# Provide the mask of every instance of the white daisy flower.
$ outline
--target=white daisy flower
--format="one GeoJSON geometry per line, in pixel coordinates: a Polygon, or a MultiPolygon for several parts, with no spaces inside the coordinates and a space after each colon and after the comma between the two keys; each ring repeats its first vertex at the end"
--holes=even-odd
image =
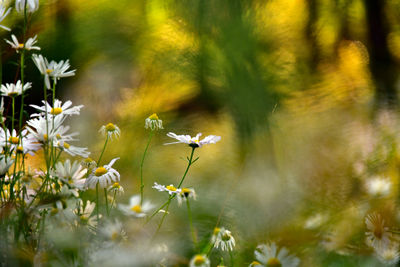
{"type": "Polygon", "coordinates": [[[80,156],[84,158],[87,158],[90,154],[90,152],[86,150],[89,148],[82,147],[78,147],[70,144],[66,142],[61,140],[54,143],[54,147],[56,147],[72,156],[80,156]]]}
{"type": "MultiPolygon", "coordinates": [[[[0,22],[2,22],[9,13],[11,10],[11,8],[8,8],[8,9],[5,7],[3,1],[0,5],[0,22]]],[[[11,31],[11,29],[5,26],[1,25],[0,26],[0,27],[8,31],[11,31]]]]}
{"type": "Polygon", "coordinates": [[[189,264],[189,267],[210,267],[210,261],[205,254],[197,254],[199,255],[195,255],[191,260],[189,264]]]}
{"type": "Polygon", "coordinates": [[[366,241],[367,245],[375,249],[381,249],[387,247],[387,246],[390,242],[391,234],[388,227],[385,227],[384,221],[380,214],[374,213],[373,214],[369,214],[365,219],[365,223],[368,230],[366,233],[366,241]]]}
{"type": "MultiPolygon", "coordinates": [[[[257,262],[258,262],[266,266],[276,266],[293,267],[297,267],[301,261],[297,257],[290,255],[287,249],[283,247],[279,249],[274,242],[269,244],[262,244],[257,247],[255,251],[255,255],[257,262]]],[[[252,266],[257,266],[256,264],[252,266]]]]}
{"type": "Polygon", "coordinates": [[[92,158],[89,157],[85,158],[82,162],[81,160],[81,164],[82,166],[88,168],[86,169],[91,169],[96,167],[97,165],[96,163],[92,158]]]}
{"type": "Polygon", "coordinates": [[[179,205],[181,205],[183,201],[187,201],[187,199],[192,198],[193,198],[195,201],[197,197],[194,189],[192,188],[182,188],[180,192],[177,195],[177,200],[179,205]]]}
{"type": "Polygon", "coordinates": [[[387,266],[391,266],[395,265],[400,261],[399,244],[396,242],[391,241],[386,247],[380,248],[375,249],[375,254],[380,261],[387,266]]]}
{"type": "Polygon", "coordinates": [[[74,161],[71,165],[71,162],[68,158],[64,163],[58,162],[55,166],[55,174],[53,174],[59,178],[59,179],[65,183],[77,188],[81,190],[83,190],[86,179],[81,179],[85,176],[86,172],[86,168],[85,170],[77,161],[74,161]]]}
{"type": "Polygon", "coordinates": [[[25,10],[25,4],[26,6],[26,10],[28,13],[32,13],[38,10],[39,6],[39,0],[16,0],[15,3],[15,7],[18,13],[24,14],[25,10]]]}
{"type": "Polygon", "coordinates": [[[114,193],[118,195],[122,195],[124,192],[124,190],[122,186],[117,182],[116,182],[107,189],[112,193],[114,193]]]}
{"type": "Polygon", "coordinates": [[[5,155],[0,155],[0,176],[4,176],[11,166],[13,165],[14,161],[12,158],[4,156],[5,155]]]}
{"type": "Polygon", "coordinates": [[[1,85],[0,91],[2,96],[6,96],[13,97],[20,95],[27,90],[31,88],[31,84],[32,83],[28,82],[23,85],[22,84],[20,80],[18,80],[16,84],[12,83],[8,83],[4,85],[1,85]]]}
{"type": "Polygon", "coordinates": [[[181,192],[181,189],[175,187],[171,184],[168,186],[161,185],[155,182],[153,186],[151,187],[161,192],[165,191],[169,193],[170,195],[177,194],[181,192]]]}
{"type": "Polygon", "coordinates": [[[5,133],[3,129],[0,129],[0,146],[4,147],[5,145],[9,146],[10,150],[15,152],[18,153],[29,154],[33,156],[35,152],[41,148],[41,146],[36,140],[33,135],[29,133],[26,129],[22,130],[21,134],[22,138],[22,142],[20,139],[20,136],[16,131],[14,128],[11,133],[7,128],[6,132],[5,133]]]}
{"type": "Polygon", "coordinates": [[[103,125],[100,129],[99,131],[102,135],[107,136],[111,141],[113,138],[117,138],[116,139],[120,137],[120,130],[118,126],[112,123],[108,123],[107,125],[103,125]]]}
{"type": "Polygon", "coordinates": [[[93,170],[92,172],[87,179],[86,182],[85,186],[92,189],[96,188],[97,183],[99,183],[100,188],[106,188],[110,185],[120,180],[120,175],[115,169],[111,168],[112,166],[119,158],[113,158],[108,165],[100,166],[93,170]]]}
{"type": "Polygon", "coordinates": [[[41,112],[40,114],[36,113],[37,114],[32,114],[31,117],[42,116],[44,115],[47,110],[47,112],[49,117],[53,116],[62,115],[66,116],[77,115],[81,114],[80,113],[80,109],[84,106],[83,105],[75,106],[71,106],[72,102],[68,100],[63,105],[61,100],[55,99],[54,103],[54,107],[53,107],[48,103],[44,101],[42,101],[44,105],[45,106],[29,105],[32,107],[36,109],[41,112]]]}
{"type": "Polygon", "coordinates": [[[149,127],[152,131],[157,130],[163,129],[162,122],[163,121],[159,119],[156,113],[154,113],[145,120],[145,129],[149,129],[149,127]]]}
{"type": "Polygon", "coordinates": [[[68,60],[64,61],[60,61],[59,63],[52,61],[49,63],[47,59],[40,55],[33,54],[32,59],[42,75],[44,76],[45,82],[47,89],[51,89],[50,81],[50,77],[52,77],[55,84],[60,78],[74,76],[75,74],[75,70],[72,70],[68,71],[70,65],[68,60]]]}
{"type": "Polygon", "coordinates": [[[18,39],[17,38],[14,34],[11,35],[12,41],[6,40],[5,41],[14,49],[18,52],[19,50],[24,48],[26,50],[40,50],[41,48],[37,46],[34,46],[34,45],[37,41],[37,36],[36,34],[33,38],[29,38],[24,45],[24,43],[19,43],[18,39]]]}
{"type": "Polygon", "coordinates": [[[254,267],[263,266],[260,262],[256,261],[254,261],[248,266],[250,267],[254,267]]]}
{"type": "Polygon", "coordinates": [[[83,201],[79,199],[78,203],[77,204],[78,207],[74,210],[74,212],[78,217],[79,215],[80,223],[86,225],[93,227],[95,227],[97,224],[96,216],[92,216],[92,214],[95,208],[96,204],[96,203],[88,201],[87,201],[85,206],[83,205],[83,201]]]}
{"type": "MultiPolygon", "coordinates": [[[[38,142],[45,143],[49,141],[56,141],[57,135],[60,135],[60,132],[64,131],[70,127],[61,127],[65,117],[60,116],[56,116],[53,120],[49,120],[44,117],[40,117],[34,118],[26,122],[30,126],[26,129],[31,133],[38,142]]],[[[75,133],[71,135],[76,135],[75,133]]]]}
{"type": "Polygon", "coordinates": [[[129,205],[123,204],[119,204],[118,207],[125,215],[132,215],[136,217],[142,217],[146,216],[146,213],[150,211],[155,206],[148,201],[144,201],[142,205],[140,204],[141,202],[141,198],[139,195],[135,195],[130,198],[130,200],[129,205]]]}
{"type": "Polygon", "coordinates": [[[377,197],[382,196],[380,197],[387,196],[390,192],[392,183],[391,182],[389,178],[385,178],[377,176],[376,176],[367,180],[365,185],[367,191],[369,195],[377,197]]]}
{"type": "Polygon", "coordinates": [[[115,222],[107,221],[99,230],[100,234],[106,239],[112,242],[117,243],[121,241],[127,240],[127,235],[123,228],[123,226],[121,222],[117,220],[115,222]]]}
{"type": "Polygon", "coordinates": [[[234,237],[232,236],[230,231],[222,227],[220,228],[216,227],[214,230],[213,235],[211,241],[215,248],[221,248],[222,251],[232,251],[236,243],[234,237]]]}
{"type": "Polygon", "coordinates": [[[187,144],[192,147],[200,147],[206,144],[214,144],[222,139],[220,138],[222,137],[213,135],[206,136],[203,140],[199,140],[199,138],[203,134],[199,133],[194,137],[189,136],[191,135],[176,135],[175,133],[169,132],[167,136],[178,140],[177,142],[167,143],[165,145],[180,143],[184,143],[187,144]]]}

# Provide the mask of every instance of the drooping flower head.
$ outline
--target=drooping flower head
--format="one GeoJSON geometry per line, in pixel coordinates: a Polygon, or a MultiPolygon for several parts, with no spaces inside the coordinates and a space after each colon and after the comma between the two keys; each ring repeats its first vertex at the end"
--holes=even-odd
{"type": "Polygon", "coordinates": [[[379,213],[373,213],[368,215],[365,219],[365,223],[368,230],[366,232],[366,244],[375,249],[381,249],[387,247],[390,242],[391,234],[388,230],[389,230],[389,228],[385,226],[385,224],[384,220],[379,213]]]}
{"type": "Polygon", "coordinates": [[[24,14],[25,10],[25,4],[26,6],[26,10],[28,13],[32,13],[38,10],[39,6],[39,0],[16,0],[15,3],[15,7],[18,13],[24,14]]]}
{"type": "Polygon", "coordinates": [[[108,138],[112,140],[113,138],[117,138],[116,139],[120,137],[120,130],[118,126],[112,123],[108,123],[107,125],[103,125],[100,129],[99,131],[102,135],[107,136],[108,136],[108,138]]]}
{"type": "Polygon", "coordinates": [[[120,175],[116,170],[112,168],[112,165],[120,158],[113,158],[108,165],[100,166],[99,166],[95,169],[94,169],[87,179],[85,185],[89,188],[93,189],[96,188],[96,185],[99,184],[100,188],[106,188],[110,185],[120,180],[120,175]]]}
{"type": "Polygon", "coordinates": [[[124,192],[124,188],[117,182],[115,182],[115,183],[110,186],[109,186],[108,190],[113,194],[122,195],[124,192]]]}
{"type": "Polygon", "coordinates": [[[175,133],[169,132],[167,136],[178,140],[177,142],[167,143],[165,145],[180,143],[184,143],[187,144],[192,147],[201,147],[206,144],[214,144],[222,139],[220,136],[210,135],[201,140],[199,138],[203,134],[199,133],[194,137],[189,136],[191,135],[176,135],[175,133]]]}
{"type": "Polygon", "coordinates": [[[177,199],[179,206],[184,201],[188,201],[189,198],[194,198],[192,199],[196,200],[196,193],[194,189],[192,188],[182,188],[180,192],[177,195],[177,199]]]}
{"type": "Polygon", "coordinates": [[[181,189],[180,188],[176,188],[175,186],[171,184],[167,186],[161,185],[155,182],[153,186],[151,187],[161,192],[167,192],[171,195],[175,194],[179,194],[181,191],[181,189]]]}
{"type": "Polygon", "coordinates": [[[153,131],[163,129],[162,123],[162,119],[161,121],[155,112],[154,114],[145,119],[145,128],[147,129],[151,129],[153,131]]]}
{"type": "Polygon", "coordinates": [[[215,248],[219,248],[223,251],[232,251],[234,246],[236,245],[235,240],[230,231],[222,227],[220,228],[216,227],[214,230],[211,242],[213,243],[215,248]]]}
{"type": "Polygon", "coordinates": [[[28,82],[23,85],[22,84],[20,80],[18,80],[17,83],[8,83],[4,85],[1,85],[0,91],[3,97],[4,96],[13,97],[21,95],[22,93],[31,88],[31,84],[32,83],[28,82]]]}

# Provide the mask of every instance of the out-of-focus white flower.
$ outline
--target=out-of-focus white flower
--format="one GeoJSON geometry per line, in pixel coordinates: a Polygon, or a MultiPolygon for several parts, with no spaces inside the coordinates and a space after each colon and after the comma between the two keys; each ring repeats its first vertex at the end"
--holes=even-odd
{"type": "Polygon", "coordinates": [[[4,85],[1,85],[0,91],[3,96],[15,97],[16,96],[20,95],[28,89],[32,88],[31,87],[31,83],[30,82],[26,83],[23,86],[20,80],[18,80],[17,83],[8,83],[4,85]]]}
{"type": "Polygon", "coordinates": [[[380,214],[374,213],[373,214],[369,214],[365,219],[365,223],[368,230],[367,232],[366,230],[366,241],[367,245],[373,248],[378,250],[387,247],[390,242],[391,234],[388,227],[385,227],[384,221],[380,214]]]}
{"type": "Polygon", "coordinates": [[[400,258],[399,248],[399,244],[396,242],[391,241],[389,244],[384,247],[375,249],[375,254],[380,261],[387,266],[391,266],[395,265],[399,262],[400,258]]]}
{"type": "Polygon", "coordinates": [[[97,183],[99,183],[100,188],[106,188],[110,185],[120,180],[120,175],[116,170],[112,168],[112,165],[120,158],[113,158],[108,165],[100,166],[93,170],[92,172],[87,179],[85,184],[88,188],[92,188],[92,189],[96,188],[97,183]]]}
{"type": "Polygon", "coordinates": [[[82,162],[81,160],[81,164],[82,166],[87,168],[88,169],[92,169],[96,167],[97,165],[96,163],[92,158],[89,157],[85,158],[82,162]]]}
{"type": "Polygon", "coordinates": [[[31,117],[41,116],[45,114],[46,110],[47,112],[49,117],[58,115],[63,116],[79,115],[80,114],[80,110],[83,106],[84,105],[75,106],[71,106],[72,102],[68,100],[63,105],[61,100],[55,99],[54,103],[54,107],[53,107],[48,103],[44,101],[42,101],[44,105],[45,106],[29,105],[32,107],[36,109],[42,113],[38,114],[32,114],[31,117]]]}
{"type": "Polygon", "coordinates": [[[378,197],[381,196],[387,196],[390,192],[392,183],[391,182],[389,178],[385,178],[377,176],[376,176],[367,180],[365,184],[367,192],[372,196],[378,197]]]}
{"type": "Polygon", "coordinates": [[[157,130],[163,129],[162,123],[162,119],[161,121],[155,112],[154,114],[145,119],[145,128],[148,129],[150,128],[152,131],[157,130]]]}
{"type": "Polygon", "coordinates": [[[70,67],[69,60],[64,61],[60,61],[59,63],[52,61],[49,63],[47,59],[40,55],[32,54],[32,58],[35,64],[41,73],[43,76],[44,74],[45,84],[47,88],[47,89],[51,89],[50,81],[50,77],[52,77],[54,82],[54,83],[61,78],[73,76],[75,75],[75,70],[73,70],[67,71],[70,67]]]}
{"type": "Polygon", "coordinates": [[[124,192],[124,190],[122,186],[117,182],[116,182],[107,189],[112,193],[114,193],[118,195],[122,195],[124,192]]]}
{"type": "MultiPolygon", "coordinates": [[[[40,117],[34,118],[26,122],[30,126],[26,129],[32,134],[37,141],[42,143],[46,143],[50,141],[55,142],[57,137],[62,133],[69,129],[69,127],[61,127],[65,117],[57,116],[53,118],[55,119],[49,120],[44,117],[40,117]]],[[[77,134],[73,134],[69,136],[76,135],[77,134]]],[[[65,140],[64,138],[61,140],[65,140]]]]}
{"type": "Polygon", "coordinates": [[[141,198],[139,195],[135,195],[130,198],[130,200],[129,205],[123,204],[119,204],[118,207],[125,215],[132,215],[136,217],[142,217],[146,216],[146,213],[150,211],[150,210],[155,206],[148,201],[144,201],[142,205],[140,204],[141,202],[141,198]]]}
{"type": "MultiPolygon", "coordinates": [[[[293,267],[297,267],[301,261],[296,257],[289,254],[288,250],[284,247],[278,249],[275,243],[269,243],[267,244],[262,244],[257,247],[254,253],[256,258],[257,262],[262,264],[266,266],[276,266],[293,267]]],[[[257,266],[256,264],[252,266],[257,266]]]]}
{"type": "Polygon", "coordinates": [[[222,139],[220,136],[210,135],[205,137],[204,139],[200,140],[199,139],[202,134],[198,133],[195,137],[191,137],[190,135],[176,135],[175,133],[169,132],[167,136],[178,140],[177,142],[167,143],[165,145],[180,143],[184,143],[187,144],[192,147],[200,147],[206,144],[214,144],[222,139]]]}
{"type": "Polygon", "coordinates": [[[317,228],[321,226],[327,220],[327,216],[323,214],[319,213],[316,214],[307,218],[307,219],[304,224],[304,228],[312,230],[317,228]]]}
{"type": "Polygon", "coordinates": [[[118,126],[112,123],[108,123],[107,125],[103,125],[100,129],[99,131],[102,135],[107,136],[111,140],[114,138],[119,138],[120,134],[120,130],[118,126]]]}
{"type": "Polygon", "coordinates": [[[15,3],[16,6],[15,7],[18,13],[24,14],[25,10],[25,4],[26,6],[26,10],[28,13],[32,13],[38,10],[39,6],[39,0],[16,0],[15,3]]]}
{"type": "Polygon", "coordinates": [[[151,187],[161,192],[165,191],[169,193],[170,195],[177,194],[181,192],[181,189],[175,187],[171,184],[168,186],[161,185],[155,182],[153,186],[151,187]]]}
{"type": "Polygon", "coordinates": [[[3,156],[5,155],[0,155],[0,176],[1,176],[5,175],[8,170],[12,165],[14,162],[14,160],[9,157],[3,156]]]}
{"type": "Polygon", "coordinates": [[[252,267],[263,266],[260,262],[256,261],[254,261],[250,263],[249,267],[252,267]]]}
{"type": "Polygon", "coordinates": [[[116,220],[115,222],[107,221],[99,230],[103,237],[105,237],[107,240],[115,243],[127,240],[127,235],[123,228],[122,224],[120,221],[116,220]]]}
{"type": "Polygon", "coordinates": [[[221,248],[222,251],[232,251],[234,246],[236,245],[235,240],[230,231],[222,227],[220,228],[216,227],[214,230],[213,235],[211,241],[215,248],[221,248]]]}
{"type": "Polygon", "coordinates": [[[192,257],[192,258],[189,264],[189,267],[210,267],[210,261],[205,254],[199,254],[192,257]]]}
{"type": "Polygon", "coordinates": [[[192,199],[196,200],[196,193],[194,189],[192,188],[182,188],[179,194],[177,194],[177,201],[180,206],[183,201],[187,201],[190,198],[194,198],[192,199]]]}
{"type": "Polygon", "coordinates": [[[58,162],[55,166],[55,174],[59,179],[65,183],[75,187],[81,190],[84,189],[84,186],[86,179],[82,179],[86,173],[86,170],[76,161],[74,161],[71,165],[71,162],[68,158],[64,163],[58,162]]]}
{"type": "MultiPolygon", "coordinates": [[[[8,8],[8,9],[5,7],[3,2],[1,2],[0,5],[0,22],[2,22],[9,13],[11,10],[11,8],[8,8]]],[[[8,31],[11,31],[11,29],[5,26],[1,25],[0,26],[0,27],[8,31]]]]}
{"type": "Polygon", "coordinates": [[[17,38],[14,34],[11,35],[12,41],[6,40],[5,41],[9,44],[10,44],[12,48],[16,50],[17,52],[21,49],[30,50],[40,50],[41,48],[37,46],[34,46],[34,45],[37,41],[37,36],[36,34],[33,38],[29,38],[25,43],[19,43],[18,39],[17,38]]]}
{"type": "Polygon", "coordinates": [[[92,214],[95,208],[96,204],[96,203],[88,201],[87,200],[85,207],[82,200],[79,200],[77,204],[78,204],[77,208],[74,211],[74,212],[78,217],[79,215],[80,222],[81,224],[88,225],[94,227],[97,225],[97,221],[95,218],[95,216],[92,216],[92,214]]]}

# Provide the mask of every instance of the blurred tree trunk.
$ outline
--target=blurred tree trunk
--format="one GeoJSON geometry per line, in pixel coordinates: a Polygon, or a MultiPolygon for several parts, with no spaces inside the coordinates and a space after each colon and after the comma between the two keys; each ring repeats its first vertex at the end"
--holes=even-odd
{"type": "Polygon", "coordinates": [[[365,0],[366,16],[369,38],[370,67],[373,80],[374,80],[376,88],[375,97],[375,109],[386,108],[394,108],[398,106],[396,83],[398,74],[396,65],[389,51],[387,43],[387,38],[389,31],[387,24],[385,20],[384,12],[385,0],[365,0]]]}

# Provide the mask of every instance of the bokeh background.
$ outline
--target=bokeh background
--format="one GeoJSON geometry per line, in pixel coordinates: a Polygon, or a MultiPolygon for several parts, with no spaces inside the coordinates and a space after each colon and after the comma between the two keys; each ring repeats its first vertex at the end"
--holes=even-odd
{"type": "MultiPolygon", "coordinates": [[[[222,136],[221,142],[195,150],[199,158],[184,183],[197,189],[198,201],[193,203],[194,223],[200,238],[206,241],[217,223],[231,230],[237,241],[237,264],[242,267],[252,262],[255,245],[271,240],[285,246],[301,259],[303,266],[381,266],[364,243],[366,213],[378,210],[390,225],[397,226],[399,221],[398,196],[399,165],[398,142],[398,100],[400,49],[400,2],[393,0],[218,0],[187,0],[183,1],[163,0],[54,0],[41,2],[40,12],[32,16],[28,36],[38,35],[38,43],[47,58],[55,60],[70,59],[72,67],[77,69],[77,76],[59,82],[58,97],[85,105],[80,117],[70,121],[80,133],[80,146],[88,146],[95,156],[101,151],[103,141],[97,132],[100,126],[112,121],[122,129],[121,139],[113,142],[107,151],[106,158],[122,157],[114,166],[121,172],[121,184],[125,189],[124,201],[139,190],[139,167],[148,134],[144,127],[144,119],[155,112],[163,121],[165,129],[154,137],[145,164],[145,195],[158,205],[166,199],[150,186],[156,181],[163,184],[177,183],[182,175],[190,148],[183,145],[163,146],[170,139],[164,135],[170,131],[180,134],[213,134],[222,136]],[[366,181],[373,176],[385,176],[392,182],[391,193],[383,198],[370,197],[366,189],[366,181]]],[[[186,262],[178,257],[192,254],[185,210],[174,204],[161,233],[176,243],[177,262],[186,262]]],[[[27,77],[34,85],[26,102],[37,103],[42,97],[42,80],[32,61],[27,62],[27,77]]],[[[3,82],[14,82],[16,66],[11,61],[19,59],[9,47],[3,47],[3,62],[11,62],[3,66],[3,82]]],[[[21,33],[19,26],[12,31],[21,33]]],[[[3,31],[2,38],[10,38],[3,31]]]]}

